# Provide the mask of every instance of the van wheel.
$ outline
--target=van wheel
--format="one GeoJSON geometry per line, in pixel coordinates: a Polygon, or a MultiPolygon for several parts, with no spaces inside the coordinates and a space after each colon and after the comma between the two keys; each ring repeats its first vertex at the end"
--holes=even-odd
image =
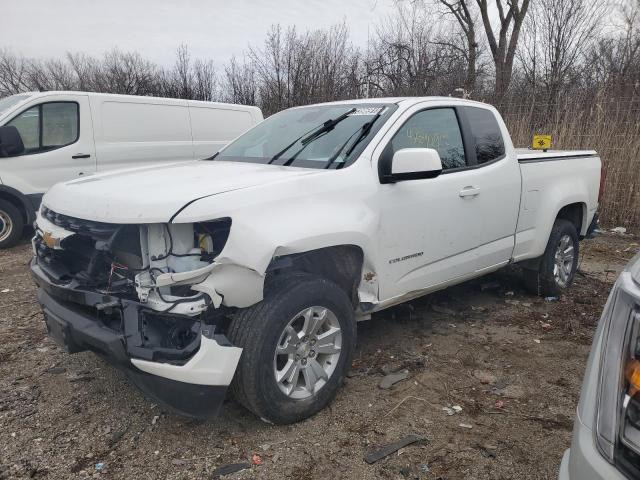
{"type": "Polygon", "coordinates": [[[23,218],[21,212],[11,203],[5,200],[0,199],[0,249],[10,247],[16,245],[19,241],[22,235],[24,224],[23,218]]]}
{"type": "Polygon", "coordinates": [[[572,284],[578,264],[579,246],[578,234],[574,225],[569,221],[562,219],[557,219],[554,224],[544,253],[540,260],[539,270],[524,270],[524,280],[529,290],[538,295],[547,296],[558,296],[562,293],[572,284]]]}
{"type": "Polygon", "coordinates": [[[346,293],[339,287],[326,279],[303,273],[285,275],[267,287],[263,301],[236,314],[229,328],[228,337],[234,345],[244,349],[231,386],[232,394],[238,402],[264,420],[278,424],[293,423],[314,415],[332,401],[341,385],[351,362],[356,336],[354,309],[346,293]]]}

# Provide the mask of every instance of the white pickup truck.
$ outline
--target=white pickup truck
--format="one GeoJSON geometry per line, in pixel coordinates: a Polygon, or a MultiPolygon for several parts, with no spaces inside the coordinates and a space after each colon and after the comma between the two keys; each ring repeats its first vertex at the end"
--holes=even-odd
{"type": "Polygon", "coordinates": [[[333,399],[350,365],[356,337],[356,321],[385,308],[519,262],[531,287],[542,295],[557,295],[570,285],[577,266],[579,242],[595,223],[602,163],[594,151],[516,151],[499,113],[488,104],[449,98],[426,97],[355,100],[293,108],[270,117],[206,160],[101,174],[56,185],[45,196],[37,218],[32,268],[49,333],[71,352],[93,350],[126,371],[146,394],[183,414],[203,417],[218,412],[229,385],[236,399],[259,417],[274,423],[296,422],[317,412],[333,399]]]}

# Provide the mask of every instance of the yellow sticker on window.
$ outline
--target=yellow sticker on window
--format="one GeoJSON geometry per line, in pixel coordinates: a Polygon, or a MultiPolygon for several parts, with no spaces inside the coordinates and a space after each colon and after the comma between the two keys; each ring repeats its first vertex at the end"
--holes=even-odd
{"type": "Polygon", "coordinates": [[[533,149],[544,150],[550,149],[552,144],[552,139],[551,135],[533,135],[532,147],[533,149]]]}

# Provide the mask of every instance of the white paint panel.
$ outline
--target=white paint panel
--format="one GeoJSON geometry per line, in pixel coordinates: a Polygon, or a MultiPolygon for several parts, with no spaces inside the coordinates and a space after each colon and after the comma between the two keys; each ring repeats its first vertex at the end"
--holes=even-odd
{"type": "Polygon", "coordinates": [[[102,103],[102,141],[110,143],[119,142],[160,142],[191,141],[189,122],[189,112],[186,106],[173,105],[133,103],[106,101],[102,103]]]}

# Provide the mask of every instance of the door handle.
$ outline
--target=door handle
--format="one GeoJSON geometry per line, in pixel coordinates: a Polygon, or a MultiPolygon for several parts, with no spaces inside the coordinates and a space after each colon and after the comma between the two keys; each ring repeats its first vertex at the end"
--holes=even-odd
{"type": "Polygon", "coordinates": [[[90,158],[90,156],[92,155],[88,154],[79,153],[72,156],[72,159],[83,159],[90,158]]]}
{"type": "Polygon", "coordinates": [[[466,186],[459,192],[459,196],[462,197],[474,197],[480,194],[480,187],[470,186],[466,186]]]}

